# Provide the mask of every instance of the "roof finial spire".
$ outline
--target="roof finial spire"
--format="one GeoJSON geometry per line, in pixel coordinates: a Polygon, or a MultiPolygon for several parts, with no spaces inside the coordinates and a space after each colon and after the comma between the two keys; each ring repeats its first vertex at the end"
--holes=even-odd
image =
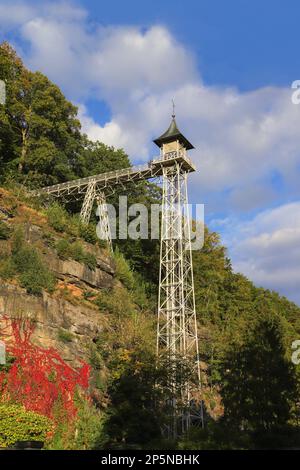
{"type": "Polygon", "coordinates": [[[172,118],[175,119],[175,103],[173,98],[172,101],[172,107],[173,109],[172,118]]]}

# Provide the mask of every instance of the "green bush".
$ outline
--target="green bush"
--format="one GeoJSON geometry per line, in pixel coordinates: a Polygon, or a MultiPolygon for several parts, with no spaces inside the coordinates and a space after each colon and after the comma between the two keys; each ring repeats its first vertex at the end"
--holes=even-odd
{"type": "Polygon", "coordinates": [[[89,252],[85,252],[83,261],[86,266],[90,268],[88,269],[95,270],[97,266],[97,260],[95,256],[91,253],[89,252]]]}
{"type": "Polygon", "coordinates": [[[38,266],[38,265],[40,261],[39,256],[36,250],[32,247],[24,244],[21,248],[14,252],[13,257],[14,262],[18,272],[21,273],[26,272],[33,269],[38,266]]]}
{"type": "Polygon", "coordinates": [[[56,244],[55,246],[58,256],[63,259],[67,259],[71,257],[71,252],[70,247],[71,245],[69,241],[65,239],[60,239],[56,244]]]}
{"type": "Polygon", "coordinates": [[[46,212],[48,219],[49,225],[57,231],[60,232],[64,232],[74,237],[81,237],[87,242],[92,244],[96,244],[97,238],[95,226],[91,224],[86,225],[82,223],[77,215],[71,215],[61,206],[59,204],[55,203],[48,208],[46,212]]]}
{"type": "Polygon", "coordinates": [[[16,253],[23,247],[24,243],[24,234],[22,229],[19,225],[15,230],[13,234],[13,238],[12,251],[13,255],[16,253]]]}
{"type": "Polygon", "coordinates": [[[2,258],[0,268],[0,277],[5,280],[11,279],[15,276],[16,272],[15,266],[13,262],[12,258],[8,257],[6,258],[2,258]]]}
{"type": "Polygon", "coordinates": [[[11,260],[6,262],[6,266],[4,272],[8,277],[15,273],[19,275],[20,283],[22,287],[26,288],[27,292],[35,295],[40,294],[44,289],[50,292],[53,292],[56,282],[54,275],[50,272],[41,259],[37,250],[24,242],[23,234],[21,230],[17,229],[14,235],[11,260]]]}
{"type": "Polygon", "coordinates": [[[40,295],[44,289],[51,293],[54,291],[55,285],[55,279],[52,273],[43,266],[39,266],[36,270],[32,269],[29,270],[20,275],[20,283],[22,287],[26,288],[27,292],[34,295],[40,295]]]}
{"type": "Polygon", "coordinates": [[[84,256],[85,254],[84,249],[81,243],[82,242],[76,241],[70,245],[70,257],[76,261],[80,263],[84,263],[84,256]]]}
{"type": "Polygon", "coordinates": [[[0,240],[6,240],[10,237],[11,231],[7,224],[0,220],[0,240]]]}
{"type": "Polygon", "coordinates": [[[87,243],[96,244],[97,240],[97,236],[95,226],[94,226],[91,224],[88,225],[80,224],[79,229],[79,236],[84,239],[87,243]]]}
{"type": "Polygon", "coordinates": [[[68,343],[68,342],[72,342],[73,338],[73,334],[70,332],[63,329],[59,329],[58,335],[58,339],[63,342],[68,343]]]}
{"type": "Polygon", "coordinates": [[[133,289],[134,285],[134,276],[126,260],[122,254],[117,250],[116,250],[114,254],[114,259],[116,266],[116,276],[124,285],[126,287],[129,289],[133,289]]]}
{"type": "Polygon", "coordinates": [[[98,239],[98,243],[99,247],[106,249],[108,249],[108,242],[106,240],[98,239]]]}
{"type": "Polygon", "coordinates": [[[22,287],[26,288],[27,292],[35,295],[41,293],[43,289],[44,289],[52,293],[55,287],[55,277],[47,268],[43,263],[38,253],[35,248],[26,245],[13,255],[13,260],[15,264],[17,272],[20,274],[20,282],[22,287]]]}
{"type": "Polygon", "coordinates": [[[45,447],[49,450],[86,450],[99,448],[99,444],[101,443],[101,436],[103,424],[103,417],[99,410],[97,410],[95,406],[77,393],[75,396],[75,402],[77,410],[78,410],[76,419],[70,423],[63,419],[60,419],[59,415],[56,417],[58,424],[52,437],[48,439],[45,447]]]}
{"type": "Polygon", "coordinates": [[[119,318],[129,315],[129,316],[135,312],[135,305],[132,299],[132,295],[125,288],[116,286],[112,289],[101,289],[98,295],[93,302],[96,304],[101,312],[108,312],[114,315],[119,318]]]}
{"type": "Polygon", "coordinates": [[[66,231],[68,224],[68,219],[69,217],[65,209],[60,206],[59,204],[55,203],[49,207],[46,212],[46,213],[48,217],[48,221],[49,225],[57,231],[62,232],[66,231]]]}
{"type": "Polygon", "coordinates": [[[56,247],[57,252],[59,257],[63,259],[72,259],[80,263],[84,264],[92,270],[95,270],[97,263],[96,257],[91,253],[85,251],[82,245],[79,241],[75,241],[74,243],[70,243],[67,239],[62,239],[57,242],[56,247]]]}
{"type": "Polygon", "coordinates": [[[45,231],[44,233],[43,231],[42,237],[43,239],[49,247],[54,248],[55,246],[55,240],[52,233],[47,231],[45,231]]]}
{"type": "Polygon", "coordinates": [[[23,406],[14,404],[0,404],[0,447],[6,447],[11,446],[18,441],[26,441],[30,440],[45,441],[47,434],[52,430],[52,421],[46,417],[31,411],[26,411],[23,406]]]}
{"type": "Polygon", "coordinates": [[[83,296],[85,300],[89,300],[95,297],[95,292],[88,290],[87,290],[83,292],[83,296]]]}
{"type": "Polygon", "coordinates": [[[97,346],[98,345],[92,344],[90,349],[90,353],[89,362],[93,369],[96,370],[101,370],[103,367],[103,358],[100,352],[98,351],[97,346]]]}

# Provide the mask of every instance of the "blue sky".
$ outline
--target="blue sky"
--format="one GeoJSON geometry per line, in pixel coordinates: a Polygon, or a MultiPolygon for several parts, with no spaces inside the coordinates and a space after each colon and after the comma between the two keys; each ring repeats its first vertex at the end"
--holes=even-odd
{"type": "Polygon", "coordinates": [[[209,84],[234,85],[243,90],[255,89],[264,85],[287,85],[298,72],[298,63],[296,59],[299,25],[300,3],[296,0],[290,0],[285,4],[280,0],[187,0],[140,1],[136,0],[101,2],[91,0],[82,2],[92,14],[94,19],[105,25],[118,24],[134,24],[146,28],[156,24],[165,24],[173,34],[196,54],[203,78],[209,84]]]}
{"type": "Polygon", "coordinates": [[[178,125],[197,148],[191,155],[200,171],[191,176],[190,193],[193,202],[205,203],[206,221],[211,228],[220,232],[232,258],[234,268],[245,273],[259,285],[275,289],[300,303],[300,250],[299,246],[300,226],[300,106],[292,103],[291,83],[300,78],[298,53],[300,6],[298,1],[258,0],[122,1],[36,1],[0,0],[0,39],[10,39],[27,65],[34,70],[41,70],[62,88],[67,97],[78,105],[84,131],[92,138],[126,149],[134,163],[146,161],[155,155],[156,150],[150,141],[165,130],[169,123],[171,98],[175,98],[178,125]]]}

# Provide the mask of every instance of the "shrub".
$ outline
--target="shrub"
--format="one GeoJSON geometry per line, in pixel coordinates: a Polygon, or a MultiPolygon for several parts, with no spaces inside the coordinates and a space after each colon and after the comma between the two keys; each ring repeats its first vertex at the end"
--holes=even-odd
{"type": "Polygon", "coordinates": [[[50,272],[45,268],[40,266],[38,270],[31,269],[28,271],[21,274],[20,278],[20,282],[22,287],[26,288],[27,292],[31,294],[36,295],[41,294],[42,290],[44,289],[51,293],[54,291],[55,285],[55,279],[51,272],[50,272]]]}
{"type": "Polygon", "coordinates": [[[13,278],[16,273],[15,265],[14,264],[12,258],[5,258],[1,260],[0,273],[0,277],[5,280],[7,280],[13,278]]]}
{"type": "Polygon", "coordinates": [[[78,393],[76,394],[75,400],[77,411],[77,418],[71,422],[67,422],[62,419],[58,420],[59,424],[55,430],[54,435],[46,442],[46,448],[50,450],[85,450],[97,448],[101,439],[101,435],[103,424],[103,420],[102,415],[91,402],[87,401],[78,393]]]}
{"type": "Polygon", "coordinates": [[[11,230],[8,226],[8,225],[4,223],[4,222],[0,220],[0,239],[2,240],[6,240],[10,237],[11,231],[11,230]]]}
{"type": "Polygon", "coordinates": [[[73,237],[79,237],[83,238],[87,242],[93,244],[97,243],[97,236],[95,227],[91,224],[86,225],[82,223],[77,215],[70,216],[67,211],[62,207],[59,204],[55,203],[47,209],[46,213],[48,217],[48,221],[50,226],[59,232],[63,232],[67,233],[73,237]]]}
{"type": "Polygon", "coordinates": [[[15,272],[19,275],[20,283],[22,287],[26,288],[27,292],[35,295],[40,294],[44,288],[50,292],[54,290],[56,281],[54,276],[43,263],[36,249],[35,248],[25,244],[22,231],[18,228],[14,235],[12,251],[12,255],[11,266],[8,261],[6,268],[6,276],[15,272]]]}
{"type": "Polygon", "coordinates": [[[68,217],[69,217],[65,209],[60,206],[59,204],[55,203],[49,207],[46,212],[46,213],[48,217],[48,221],[49,225],[57,231],[62,232],[66,231],[68,223],[68,217]]]}
{"type": "Polygon", "coordinates": [[[35,295],[41,293],[43,289],[53,292],[55,285],[55,277],[47,268],[43,263],[38,253],[35,248],[28,246],[24,246],[13,254],[13,260],[15,264],[17,272],[20,274],[20,282],[22,287],[26,288],[27,292],[35,295]]]}
{"type": "Polygon", "coordinates": [[[63,329],[59,329],[58,335],[58,339],[63,342],[68,343],[68,342],[72,342],[73,338],[73,334],[70,332],[63,329]]]}
{"type": "Polygon", "coordinates": [[[38,265],[40,260],[37,251],[32,247],[28,245],[24,245],[16,251],[14,252],[13,257],[15,265],[17,269],[20,273],[26,272],[32,269],[38,265]]]}
{"type": "Polygon", "coordinates": [[[62,239],[57,242],[56,247],[57,252],[59,257],[65,259],[71,258],[80,263],[84,264],[92,270],[95,270],[97,263],[96,257],[91,253],[85,251],[82,245],[79,241],[75,241],[74,243],[70,243],[67,239],[62,239]]]}
{"type": "Polygon", "coordinates": [[[15,230],[13,235],[13,239],[12,250],[13,255],[16,253],[23,247],[24,243],[24,234],[22,229],[19,225],[15,230]]]}
{"type": "Polygon", "coordinates": [[[83,296],[85,300],[89,300],[94,298],[95,296],[95,292],[88,290],[87,290],[83,292],[83,296]]]}
{"type": "Polygon", "coordinates": [[[132,272],[126,260],[122,254],[117,250],[116,250],[114,254],[114,258],[116,266],[116,275],[119,280],[129,289],[132,289],[134,286],[134,277],[132,272]]]}
{"type": "Polygon", "coordinates": [[[54,248],[55,246],[55,240],[51,232],[45,231],[42,235],[43,240],[45,240],[46,244],[51,247],[54,248]]]}
{"type": "Polygon", "coordinates": [[[123,287],[114,286],[113,290],[109,289],[104,289],[100,291],[97,297],[94,302],[98,307],[101,312],[104,311],[108,312],[119,317],[123,317],[127,315],[131,315],[135,310],[135,306],[132,300],[130,293],[123,287]]]}
{"type": "Polygon", "coordinates": [[[45,441],[47,434],[53,429],[52,421],[47,417],[31,411],[26,411],[22,405],[2,403],[4,404],[0,404],[0,447],[7,447],[12,445],[18,441],[36,440],[41,441],[45,441]]]}
{"type": "Polygon", "coordinates": [[[84,263],[89,269],[94,270],[96,269],[97,265],[97,260],[95,256],[91,253],[87,252],[85,252],[83,261],[84,263]]]}
{"type": "Polygon", "coordinates": [[[68,240],[64,239],[60,239],[56,244],[56,246],[55,246],[58,256],[63,259],[67,259],[71,256],[70,243],[68,240]]]}
{"type": "Polygon", "coordinates": [[[104,248],[107,249],[108,247],[108,242],[106,240],[98,239],[98,244],[100,248],[104,248]]]}
{"type": "Polygon", "coordinates": [[[97,236],[95,226],[94,226],[91,224],[88,225],[80,224],[79,229],[79,233],[80,237],[84,239],[87,242],[92,244],[96,244],[97,240],[97,236]]]}
{"type": "Polygon", "coordinates": [[[74,260],[79,262],[82,263],[84,262],[84,250],[82,245],[81,242],[77,241],[76,241],[70,245],[70,258],[71,256],[74,260]]]}

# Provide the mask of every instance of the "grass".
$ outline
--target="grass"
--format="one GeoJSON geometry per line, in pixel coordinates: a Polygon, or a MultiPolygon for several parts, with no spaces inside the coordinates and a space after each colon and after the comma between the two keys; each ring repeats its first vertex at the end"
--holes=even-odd
{"type": "Polygon", "coordinates": [[[72,341],[74,337],[72,333],[68,331],[63,329],[59,329],[58,334],[58,339],[63,342],[66,343],[72,342],[72,341]]]}
{"type": "Polygon", "coordinates": [[[95,270],[97,266],[97,260],[95,256],[91,253],[85,250],[80,242],[76,241],[72,243],[66,239],[60,239],[56,244],[56,248],[58,256],[63,259],[72,259],[78,262],[86,265],[90,270],[95,270]]]}
{"type": "Polygon", "coordinates": [[[51,227],[58,232],[65,233],[74,237],[80,237],[88,243],[92,244],[96,244],[98,240],[95,226],[91,224],[83,224],[79,219],[78,215],[70,215],[63,207],[56,203],[55,203],[46,210],[46,214],[48,218],[48,222],[51,227]]]}

